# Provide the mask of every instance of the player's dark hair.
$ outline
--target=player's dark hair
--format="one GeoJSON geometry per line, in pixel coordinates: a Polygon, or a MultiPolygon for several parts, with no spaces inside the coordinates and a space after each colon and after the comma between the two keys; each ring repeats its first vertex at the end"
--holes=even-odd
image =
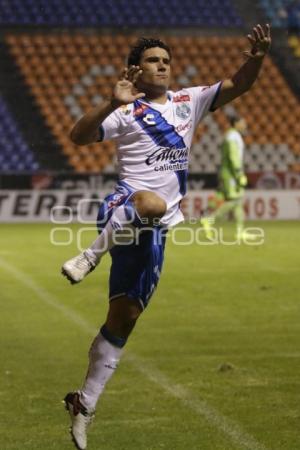
{"type": "Polygon", "coordinates": [[[151,48],[157,47],[165,49],[168,53],[171,60],[171,51],[169,47],[162,41],[160,39],[150,38],[145,38],[141,37],[136,43],[131,49],[131,50],[128,56],[128,66],[135,65],[139,65],[143,52],[148,49],[151,48]]]}
{"type": "Polygon", "coordinates": [[[228,116],[228,119],[231,126],[234,127],[236,123],[240,121],[241,119],[241,117],[239,115],[236,114],[228,116]]]}

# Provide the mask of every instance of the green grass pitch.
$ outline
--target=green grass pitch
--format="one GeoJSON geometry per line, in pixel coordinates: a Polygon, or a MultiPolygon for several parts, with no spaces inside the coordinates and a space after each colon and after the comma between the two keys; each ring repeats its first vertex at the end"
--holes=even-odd
{"type": "MultiPolygon", "coordinates": [[[[90,429],[88,449],[93,450],[296,450],[300,448],[299,422],[300,416],[300,290],[299,283],[300,231],[298,222],[262,223],[266,236],[265,244],[258,247],[244,246],[177,246],[168,242],[164,269],[160,284],[148,308],[141,318],[129,342],[117,372],[108,385],[99,403],[95,421],[90,429]]],[[[50,225],[1,225],[0,244],[1,302],[0,325],[0,422],[1,450],[68,450],[73,448],[68,435],[69,420],[60,401],[69,390],[79,388],[85,374],[88,350],[92,337],[105,318],[107,300],[109,257],[80,285],[70,286],[60,274],[60,267],[64,260],[77,253],[75,244],[55,247],[49,243],[50,225]]],[[[227,235],[233,234],[230,223],[226,228],[227,235]]],[[[75,237],[79,226],[73,225],[72,230],[75,237]]]]}

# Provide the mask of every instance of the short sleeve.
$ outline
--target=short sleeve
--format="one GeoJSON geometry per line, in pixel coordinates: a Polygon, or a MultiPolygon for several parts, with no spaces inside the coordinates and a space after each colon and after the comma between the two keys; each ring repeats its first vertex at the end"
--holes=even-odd
{"type": "Polygon", "coordinates": [[[195,119],[196,123],[198,123],[210,112],[215,111],[214,105],[218,96],[222,83],[223,82],[219,82],[211,86],[199,86],[185,89],[190,93],[194,109],[195,119]]]}
{"type": "Polygon", "coordinates": [[[99,141],[110,140],[117,139],[122,133],[123,125],[118,110],[116,110],[107,117],[102,123],[99,127],[99,133],[100,137],[99,141]]]}

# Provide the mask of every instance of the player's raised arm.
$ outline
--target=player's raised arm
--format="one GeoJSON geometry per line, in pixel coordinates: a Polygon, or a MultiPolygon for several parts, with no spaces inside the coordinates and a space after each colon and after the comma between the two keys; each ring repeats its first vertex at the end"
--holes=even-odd
{"type": "Polygon", "coordinates": [[[257,78],[262,65],[263,60],[270,48],[271,44],[271,36],[269,23],[264,28],[260,25],[258,25],[253,28],[252,33],[247,36],[251,46],[250,50],[244,52],[247,58],[247,60],[237,72],[233,76],[231,79],[227,79],[223,81],[218,97],[214,104],[214,109],[224,105],[238,97],[249,90],[257,78]]]}
{"type": "Polygon", "coordinates": [[[99,127],[106,118],[115,110],[122,105],[132,103],[137,99],[145,96],[145,93],[138,93],[135,86],[137,80],[142,72],[138,66],[132,66],[129,68],[125,68],[122,73],[120,79],[115,86],[111,99],[103,102],[98,106],[87,113],[77,122],[71,131],[70,137],[73,142],[78,145],[86,145],[98,141],[100,137],[99,134],[99,127]]]}

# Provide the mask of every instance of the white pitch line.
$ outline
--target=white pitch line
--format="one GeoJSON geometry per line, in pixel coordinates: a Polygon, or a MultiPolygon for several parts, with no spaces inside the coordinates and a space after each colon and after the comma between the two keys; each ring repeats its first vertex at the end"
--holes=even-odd
{"type": "Polygon", "coordinates": [[[267,450],[266,447],[261,444],[245,431],[237,424],[220,413],[205,401],[195,397],[194,393],[190,391],[180,384],[174,384],[171,379],[166,376],[160,371],[149,365],[145,360],[130,353],[126,358],[134,364],[135,368],[141,372],[153,382],[157,384],[172,396],[178,399],[190,409],[206,419],[208,423],[231,438],[232,442],[237,446],[239,450],[245,449],[250,450],[267,450]]]}
{"type": "Polygon", "coordinates": [[[0,267],[10,273],[14,278],[34,292],[43,302],[52,307],[56,309],[66,318],[79,326],[83,330],[89,334],[95,335],[98,331],[96,328],[94,328],[78,314],[67,307],[60,303],[59,299],[41,286],[36,283],[32,278],[12,265],[4,261],[0,256],[0,267]]]}
{"type": "MultiPolygon", "coordinates": [[[[187,407],[200,416],[206,419],[208,423],[229,437],[239,450],[267,450],[266,447],[257,441],[249,434],[243,430],[238,424],[227,418],[220,413],[203,400],[195,398],[195,394],[179,384],[174,384],[173,381],[160,371],[138,356],[131,353],[127,353],[126,358],[136,369],[152,382],[156,384],[173,397],[179,400],[187,407]]],[[[93,327],[78,314],[60,303],[59,299],[34,281],[30,276],[5,261],[0,256],[0,267],[12,275],[15,279],[35,293],[38,298],[48,305],[57,310],[66,318],[77,325],[84,331],[91,335],[95,335],[98,331],[93,327]]]]}
{"type": "Polygon", "coordinates": [[[147,418],[143,418],[123,419],[101,419],[101,424],[108,425],[113,425],[117,424],[124,425],[130,425],[137,426],[135,425],[155,424],[155,426],[157,426],[157,422],[168,422],[172,420],[172,417],[168,416],[155,416],[157,417],[147,418]]]}

